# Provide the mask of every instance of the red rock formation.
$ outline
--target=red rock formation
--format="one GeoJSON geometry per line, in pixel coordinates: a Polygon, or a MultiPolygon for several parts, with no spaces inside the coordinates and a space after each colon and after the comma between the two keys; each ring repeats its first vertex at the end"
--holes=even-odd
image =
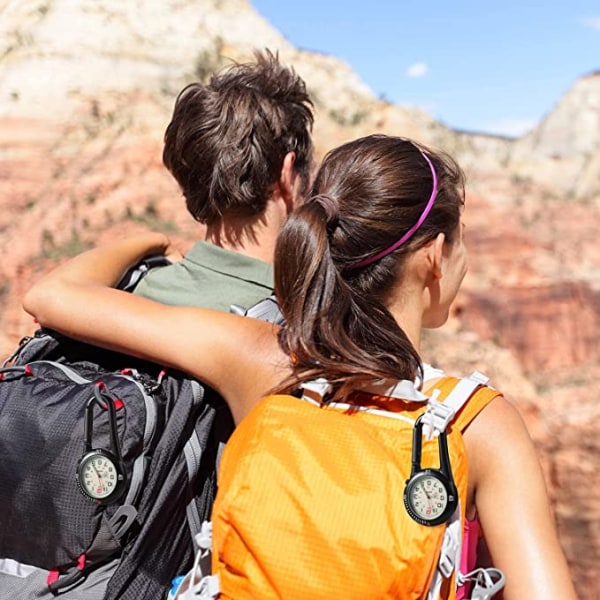
{"type": "Polygon", "coordinates": [[[188,216],[176,186],[161,164],[161,141],[175,94],[192,74],[224,61],[214,50],[227,44],[227,56],[243,56],[258,38],[281,50],[285,61],[295,63],[315,94],[318,117],[315,130],[320,155],[336,143],[374,130],[415,137],[456,154],[470,171],[465,219],[472,266],[449,326],[426,337],[425,357],[453,372],[485,371],[519,407],[538,446],[556,512],[560,532],[581,600],[597,600],[600,575],[600,480],[595,469],[600,462],[600,420],[597,395],[600,377],[600,253],[597,240],[600,207],[589,191],[599,189],[597,128],[586,129],[585,156],[579,156],[574,129],[566,133],[572,150],[564,165],[544,140],[562,140],[561,123],[581,123],[568,116],[584,93],[587,120],[596,118],[598,75],[577,85],[573,101],[560,102],[560,113],[517,145],[511,141],[453,133],[424,114],[404,110],[371,98],[357,77],[334,59],[297,51],[255,15],[245,0],[203,1],[200,13],[193,4],[168,1],[153,4],[153,11],[131,10],[128,4],[54,1],[50,11],[32,11],[23,3],[13,3],[4,11],[0,31],[14,34],[0,37],[2,88],[0,92],[0,304],[0,356],[6,356],[18,339],[36,327],[20,308],[22,294],[40,274],[79,250],[147,226],[167,230],[184,247],[202,233],[188,216]],[[577,168],[583,175],[573,185],[552,185],[577,168]],[[44,85],[48,71],[56,75],[52,86],[44,85]],[[65,29],[70,32],[68,48],[62,44],[65,29]]]}
{"type": "Polygon", "coordinates": [[[468,307],[464,312],[464,323],[467,328],[477,331],[484,340],[491,340],[503,347],[510,348],[527,372],[552,372],[557,369],[564,370],[586,364],[597,364],[600,360],[600,342],[598,336],[600,329],[600,291],[593,290],[588,284],[578,281],[565,281],[543,286],[496,288],[492,291],[470,294],[466,303],[468,307]]]}

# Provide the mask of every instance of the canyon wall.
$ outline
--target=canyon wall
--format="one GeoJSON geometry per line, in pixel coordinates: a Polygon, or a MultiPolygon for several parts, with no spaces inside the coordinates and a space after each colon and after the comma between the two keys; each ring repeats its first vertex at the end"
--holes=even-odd
{"type": "Polygon", "coordinates": [[[317,119],[314,132],[319,156],[341,142],[367,133],[382,132],[411,137],[454,154],[467,172],[467,239],[472,265],[447,327],[426,336],[425,357],[451,371],[483,370],[519,406],[538,447],[555,508],[560,534],[582,600],[597,599],[600,574],[600,480],[595,469],[600,460],[600,405],[596,398],[600,368],[600,248],[597,241],[600,205],[600,74],[584,74],[534,130],[519,140],[453,131],[420,110],[400,107],[377,99],[348,65],[331,56],[296,49],[244,0],[140,1],[0,0],[0,252],[0,355],[6,356],[19,339],[36,327],[20,308],[20,296],[41,273],[87,247],[147,227],[166,231],[184,248],[202,233],[189,217],[175,184],[161,164],[161,141],[177,92],[189,81],[206,79],[210,73],[234,60],[248,60],[256,47],[270,47],[303,76],[314,99],[317,119]]]}

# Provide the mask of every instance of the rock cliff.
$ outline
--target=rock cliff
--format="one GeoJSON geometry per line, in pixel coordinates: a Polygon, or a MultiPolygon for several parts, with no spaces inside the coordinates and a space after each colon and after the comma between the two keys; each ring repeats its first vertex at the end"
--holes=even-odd
{"type": "Polygon", "coordinates": [[[558,193],[574,199],[589,199],[600,192],[600,72],[595,72],[580,78],[536,128],[521,139],[516,141],[510,159],[510,168],[517,176],[530,179],[538,184],[542,184],[558,193]]]}
{"type": "Polygon", "coordinates": [[[521,409],[540,451],[556,511],[561,537],[582,599],[595,600],[600,569],[600,482],[595,469],[599,459],[600,407],[595,396],[600,368],[600,252],[597,241],[600,206],[600,74],[581,77],[534,130],[519,140],[452,131],[420,110],[402,108],[377,99],[349,66],[331,56],[296,49],[252,8],[247,0],[133,0],[129,2],[82,0],[0,0],[0,246],[4,259],[0,267],[0,355],[6,355],[21,336],[34,330],[31,321],[20,309],[19,299],[33,280],[56,263],[93,244],[146,227],[164,229],[185,247],[201,233],[189,218],[174,183],[161,165],[161,142],[176,93],[190,80],[202,79],[231,60],[248,59],[255,47],[271,47],[304,77],[316,103],[315,134],[319,155],[342,141],[376,131],[413,137],[454,154],[467,171],[467,238],[472,267],[448,325],[426,337],[426,356],[451,371],[483,370],[521,409]]]}

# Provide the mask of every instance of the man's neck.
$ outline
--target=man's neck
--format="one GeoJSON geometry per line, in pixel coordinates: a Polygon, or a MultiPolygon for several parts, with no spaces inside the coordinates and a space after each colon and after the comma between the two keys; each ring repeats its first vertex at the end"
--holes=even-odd
{"type": "Polygon", "coordinates": [[[206,227],[205,241],[228,250],[236,252],[269,263],[273,262],[275,247],[277,236],[287,217],[287,213],[280,203],[269,201],[265,212],[258,216],[237,219],[227,218],[216,224],[206,227]]]}
{"type": "Polygon", "coordinates": [[[269,239],[265,236],[258,236],[256,240],[243,236],[236,237],[226,236],[218,232],[214,232],[208,227],[205,239],[206,242],[225,249],[234,252],[269,263],[273,262],[275,243],[275,238],[269,239]]]}

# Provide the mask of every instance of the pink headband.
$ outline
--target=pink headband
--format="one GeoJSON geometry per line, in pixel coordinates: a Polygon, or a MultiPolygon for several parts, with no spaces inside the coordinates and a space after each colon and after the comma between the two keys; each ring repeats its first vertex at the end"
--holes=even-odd
{"type": "Polygon", "coordinates": [[[435,169],[430,159],[425,153],[421,151],[422,156],[424,157],[430,167],[433,179],[433,186],[431,195],[421,215],[418,220],[399,240],[389,247],[380,252],[357,263],[351,267],[353,269],[363,267],[376,261],[391,253],[413,236],[423,223],[433,207],[438,190],[438,181],[435,169]]]}

